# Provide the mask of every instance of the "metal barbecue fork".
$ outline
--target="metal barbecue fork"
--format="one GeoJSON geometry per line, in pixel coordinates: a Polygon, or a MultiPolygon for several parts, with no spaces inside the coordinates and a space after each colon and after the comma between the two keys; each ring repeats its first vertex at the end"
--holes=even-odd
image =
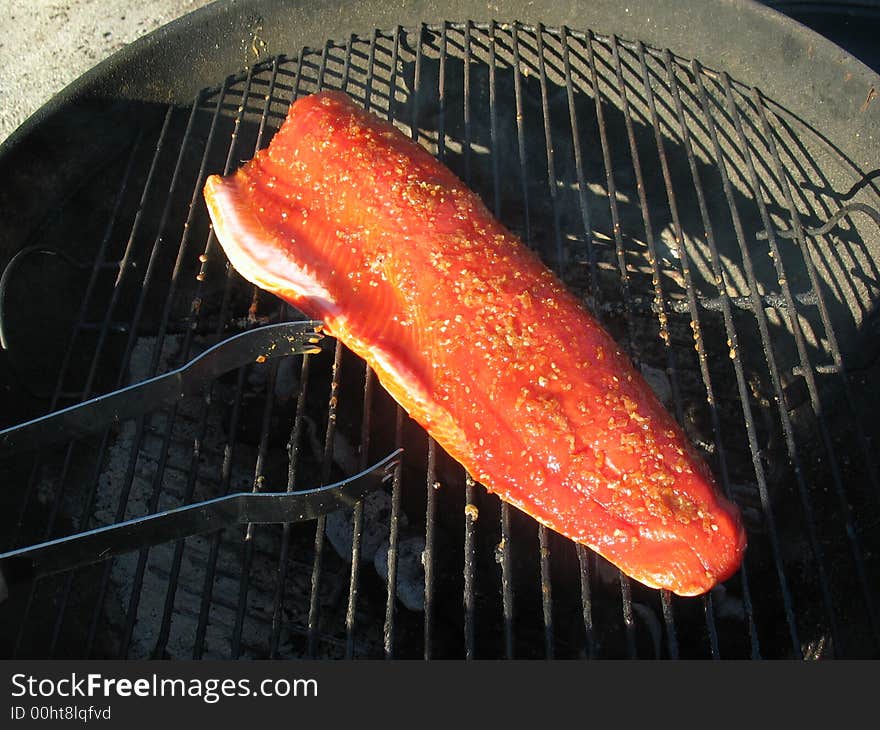
{"type": "MultiPolygon", "coordinates": [[[[329,485],[298,492],[242,492],[192,504],[26,547],[0,554],[0,603],[7,597],[10,588],[40,577],[99,562],[121,554],[239,524],[256,523],[288,523],[313,519],[341,508],[353,506],[362,497],[388,480],[399,462],[402,449],[398,449],[358,474],[329,485]]],[[[247,364],[283,356],[319,353],[320,321],[302,321],[269,325],[244,332],[218,343],[176,370],[0,431],[0,459],[12,453],[59,441],[79,438],[129,418],[136,417],[196,393],[219,375],[247,364]]]]}

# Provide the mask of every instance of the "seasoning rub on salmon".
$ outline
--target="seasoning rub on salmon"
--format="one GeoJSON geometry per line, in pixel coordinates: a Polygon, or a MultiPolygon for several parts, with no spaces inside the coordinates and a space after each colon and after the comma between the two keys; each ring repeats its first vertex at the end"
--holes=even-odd
{"type": "Polygon", "coordinates": [[[539,259],[492,217],[478,197],[432,156],[391,125],[364,111],[342,92],[326,91],[297,100],[269,146],[231,176],[207,178],[205,196],[216,234],[232,264],[246,279],[290,302],[367,361],[391,396],[484,486],[550,528],[593,549],[638,581],[683,595],[701,594],[738,570],[746,539],[736,508],[721,496],[709,471],[693,451],[683,433],[609,335],[539,259]]]}

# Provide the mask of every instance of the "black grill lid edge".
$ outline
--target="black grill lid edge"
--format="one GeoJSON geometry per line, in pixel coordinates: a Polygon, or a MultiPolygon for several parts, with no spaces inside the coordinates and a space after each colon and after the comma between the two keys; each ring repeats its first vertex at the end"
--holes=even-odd
{"type": "MultiPolygon", "coordinates": [[[[511,21],[610,32],[701,61],[706,67],[727,70],[734,79],[756,87],[822,134],[856,168],[855,175],[880,167],[880,76],[832,42],[778,12],[750,0],[628,0],[598,0],[540,4],[518,0],[499,0],[491,5],[457,0],[444,3],[406,2],[313,3],[306,0],[219,0],[158,29],[121,50],[72,83],[34,114],[0,146],[0,266],[27,243],[26,237],[53,207],[57,206],[76,177],[95,165],[98,157],[106,158],[106,147],[132,130],[139,114],[148,114],[162,104],[188,104],[201,88],[216,86],[226,77],[271,54],[294,53],[304,46],[321,46],[327,39],[343,40],[350,34],[444,20],[511,21]],[[40,195],[28,195],[36,178],[42,181],[40,195]]],[[[847,190],[852,183],[852,169],[840,183],[847,190]]]]}
{"type": "Polygon", "coordinates": [[[512,21],[612,33],[699,60],[707,67],[728,71],[737,81],[756,86],[831,138],[860,134],[864,155],[847,154],[859,167],[877,166],[877,153],[868,152],[880,121],[878,104],[863,105],[871,88],[880,88],[880,76],[834,43],[783,14],[752,0],[635,0],[600,0],[542,4],[520,0],[501,0],[488,6],[461,0],[448,0],[444,3],[406,2],[313,3],[306,0],[218,0],[146,35],[99,64],[61,91],[0,145],[0,161],[25,140],[37,125],[70,103],[83,98],[113,98],[162,103],[187,103],[199,89],[217,85],[224,77],[270,55],[322,44],[327,39],[341,40],[353,33],[451,20],[512,21]],[[262,52],[259,58],[253,54],[254,40],[262,52]],[[790,78],[801,82],[793,88],[790,78]]]}

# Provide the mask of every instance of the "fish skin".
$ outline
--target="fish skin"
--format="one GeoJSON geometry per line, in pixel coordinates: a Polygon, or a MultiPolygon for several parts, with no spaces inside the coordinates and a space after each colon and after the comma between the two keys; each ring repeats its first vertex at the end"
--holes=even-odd
{"type": "Polygon", "coordinates": [[[204,191],[214,230],[231,263],[246,279],[286,300],[312,318],[324,320],[325,330],[367,361],[389,394],[483,485],[550,528],[593,549],[641,583],[683,595],[699,595],[736,573],[747,542],[738,509],[722,496],[708,468],[634,366],[600,324],[526,246],[494,219],[483,203],[445,166],[390,124],[363,110],[342,92],[325,91],[297,100],[271,144],[229,177],[209,176],[204,191]]]}

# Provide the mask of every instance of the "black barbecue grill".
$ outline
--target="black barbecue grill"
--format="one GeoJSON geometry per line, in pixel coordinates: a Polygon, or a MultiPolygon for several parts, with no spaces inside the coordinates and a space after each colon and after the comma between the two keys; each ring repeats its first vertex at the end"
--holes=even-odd
{"type": "Polygon", "coordinates": [[[457,3],[435,14],[480,20],[432,20],[429,12],[360,7],[349,12],[256,2],[213,5],[143,41],[96,70],[29,122],[0,151],[0,264],[9,263],[2,282],[1,428],[174,369],[230,335],[302,315],[244,282],[228,264],[210,229],[200,190],[208,173],[231,171],[269,141],[292,100],[323,88],[339,88],[425,145],[453,170],[579,294],[626,350],[703,454],[746,520],[750,544],[741,573],[705,596],[685,599],[636,584],[593,553],[546,530],[473,483],[384,393],[365,364],[329,338],[318,354],[259,361],[205,384],[204,394],[76,440],[9,457],[2,464],[0,531],[9,549],[241,491],[299,491],[356,473],[401,446],[405,453],[392,483],[347,510],[302,523],[221,530],[134,552],[17,588],[0,607],[0,653],[8,657],[216,657],[788,657],[877,656],[880,648],[880,487],[876,466],[880,215],[877,185],[880,78],[828,42],[763,8],[738,2],[718,3],[716,18],[687,12],[690,3],[601,3],[535,15],[518,6],[490,12],[523,21],[497,22],[457,3]]]}

